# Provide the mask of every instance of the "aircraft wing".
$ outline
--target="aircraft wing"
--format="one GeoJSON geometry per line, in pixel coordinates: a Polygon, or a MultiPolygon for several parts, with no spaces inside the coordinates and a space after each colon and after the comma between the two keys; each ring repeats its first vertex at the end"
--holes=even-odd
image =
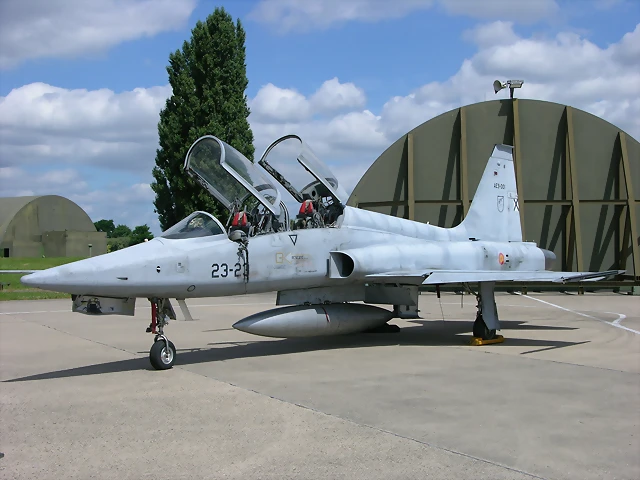
{"type": "Polygon", "coordinates": [[[364,279],[376,283],[393,283],[419,285],[425,284],[468,283],[496,281],[533,282],[546,282],[563,283],[581,281],[596,281],[613,275],[622,274],[626,270],[614,270],[598,272],[567,272],[545,271],[499,271],[477,270],[472,271],[450,270],[432,270],[430,271],[400,272],[388,272],[367,275],[364,279]]]}

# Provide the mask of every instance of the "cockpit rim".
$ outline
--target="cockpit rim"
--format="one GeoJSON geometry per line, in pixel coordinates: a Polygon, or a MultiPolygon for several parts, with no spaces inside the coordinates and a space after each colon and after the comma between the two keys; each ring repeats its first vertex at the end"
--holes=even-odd
{"type": "Polygon", "coordinates": [[[279,144],[286,140],[293,139],[299,140],[301,144],[301,151],[296,157],[296,161],[323,185],[327,188],[336,201],[342,203],[346,203],[346,199],[341,199],[339,194],[331,184],[327,180],[304,161],[304,156],[302,156],[305,146],[313,153],[309,145],[297,134],[287,134],[277,139],[268,146],[260,158],[258,164],[268,171],[270,175],[276,179],[299,203],[304,201],[303,194],[290,184],[285,177],[266,161],[268,154],[279,144]],[[277,175],[273,175],[275,170],[277,175]],[[300,159],[301,155],[303,160],[300,159]]]}
{"type": "MultiPolygon", "coordinates": [[[[276,193],[276,198],[273,205],[266,199],[250,184],[236,172],[225,162],[226,152],[225,145],[228,145],[216,136],[207,134],[200,137],[193,142],[186,154],[183,169],[186,171],[188,167],[191,153],[194,147],[201,141],[208,138],[216,141],[220,147],[221,152],[220,165],[238,182],[274,215],[277,217],[281,214],[281,194],[277,187],[273,186],[276,193]]],[[[211,193],[224,204],[227,209],[231,210],[233,199],[231,202],[212,185],[194,171],[192,171],[206,188],[212,190],[211,193]]],[[[256,164],[245,157],[243,157],[253,165],[256,164]]],[[[234,148],[231,144],[230,147],[234,148]]]]}
{"type": "Polygon", "coordinates": [[[196,210],[191,213],[177,222],[159,235],[158,238],[165,240],[179,240],[199,238],[212,237],[223,235],[227,237],[227,230],[220,220],[214,215],[208,212],[200,210],[196,210]],[[220,233],[211,233],[206,235],[190,236],[178,236],[180,232],[171,233],[172,230],[176,230],[178,226],[184,223],[184,227],[193,219],[203,215],[214,221],[220,229],[220,233]]]}

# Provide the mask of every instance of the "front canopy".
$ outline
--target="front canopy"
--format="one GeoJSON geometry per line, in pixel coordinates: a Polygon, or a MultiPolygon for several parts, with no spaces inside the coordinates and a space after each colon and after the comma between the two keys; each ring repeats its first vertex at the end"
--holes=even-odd
{"type": "Polygon", "coordinates": [[[250,161],[234,148],[216,137],[207,135],[200,138],[191,146],[187,154],[184,169],[233,213],[235,207],[241,207],[249,203],[251,199],[255,199],[274,215],[279,216],[281,212],[280,193],[260,171],[257,166],[250,161]]]}

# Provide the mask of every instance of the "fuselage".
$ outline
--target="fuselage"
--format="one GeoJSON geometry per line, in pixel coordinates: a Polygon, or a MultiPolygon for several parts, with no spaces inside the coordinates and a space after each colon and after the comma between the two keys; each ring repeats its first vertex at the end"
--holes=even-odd
{"type": "Polygon", "coordinates": [[[42,271],[25,278],[26,282],[44,289],[74,294],[116,297],[145,297],[188,298],[223,296],[339,285],[364,281],[364,275],[401,270],[406,271],[435,269],[462,270],[545,270],[545,253],[534,244],[522,242],[486,242],[481,239],[469,239],[462,225],[448,229],[358,209],[346,207],[343,217],[335,227],[286,231],[251,237],[246,248],[249,255],[242,254],[241,244],[230,240],[226,234],[187,239],[170,239],[161,237],[115,252],[42,271]],[[353,274],[341,279],[329,276],[330,252],[357,252],[353,274]]]}

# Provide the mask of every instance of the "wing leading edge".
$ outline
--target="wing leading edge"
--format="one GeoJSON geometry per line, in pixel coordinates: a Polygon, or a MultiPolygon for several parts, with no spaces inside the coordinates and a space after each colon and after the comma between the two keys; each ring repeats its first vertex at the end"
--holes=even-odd
{"type": "Polygon", "coordinates": [[[434,270],[418,272],[389,272],[367,275],[364,279],[376,283],[393,283],[419,285],[424,284],[469,283],[499,281],[534,282],[543,282],[564,283],[582,281],[596,281],[607,277],[624,273],[626,270],[613,270],[598,272],[566,272],[544,271],[486,271],[481,270],[471,271],[449,270],[434,270]]]}

